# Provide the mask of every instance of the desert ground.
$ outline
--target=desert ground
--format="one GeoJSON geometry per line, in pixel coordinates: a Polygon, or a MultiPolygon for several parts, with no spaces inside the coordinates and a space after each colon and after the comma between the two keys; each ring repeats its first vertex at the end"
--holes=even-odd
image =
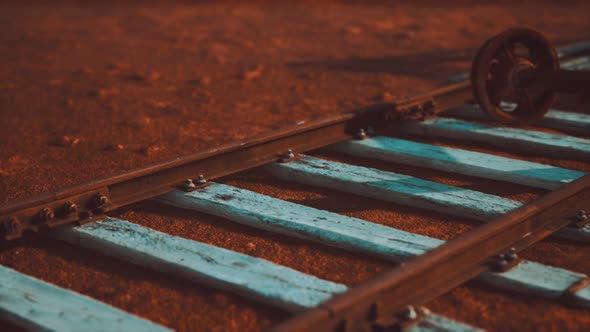
{"type": "MultiPolygon", "coordinates": [[[[345,1],[155,2],[149,1],[95,2],[86,1],[40,2],[4,1],[0,6],[0,204],[17,200],[256,135],[299,122],[421,92],[440,86],[448,77],[468,70],[472,56],[484,40],[508,27],[525,26],[544,31],[557,46],[590,38],[590,2],[548,1],[493,2],[489,1],[405,1],[355,2],[345,1]]],[[[216,290],[139,267],[40,236],[30,237],[0,246],[0,264],[94,298],[179,331],[259,331],[287,318],[289,314],[222,290],[216,290]]],[[[329,280],[354,286],[395,265],[379,260],[248,228],[216,217],[172,208],[147,201],[116,211],[113,215],[171,234],[257,256],[329,280]]],[[[498,291],[481,285],[466,284],[427,305],[433,311],[493,331],[515,330],[582,331],[590,326],[590,310],[568,307],[556,302],[498,291]]],[[[277,181],[259,169],[223,178],[221,182],[291,201],[447,240],[477,225],[472,221],[323,189],[277,181]]],[[[357,158],[320,150],[315,155],[408,174],[526,202],[543,194],[543,190],[357,158]]],[[[526,250],[522,257],[590,275],[590,247],[549,239],[526,250]]],[[[500,149],[441,139],[428,141],[590,172],[590,163],[511,153],[500,149]]]]}

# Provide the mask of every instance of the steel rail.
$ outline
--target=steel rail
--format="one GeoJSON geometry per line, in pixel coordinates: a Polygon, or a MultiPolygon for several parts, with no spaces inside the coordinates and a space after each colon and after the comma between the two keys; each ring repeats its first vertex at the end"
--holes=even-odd
{"type": "Polygon", "coordinates": [[[384,272],[372,279],[324,303],[319,307],[304,312],[275,327],[271,331],[356,331],[387,330],[404,321],[402,313],[408,310],[408,306],[419,306],[466,282],[485,271],[493,269],[494,258],[509,251],[513,248],[519,251],[544,238],[575,220],[576,213],[582,206],[590,201],[590,174],[492,221],[484,225],[467,232],[424,254],[408,261],[389,271],[384,272]]]}
{"type": "MultiPolygon", "coordinates": [[[[434,90],[387,103],[378,104],[264,134],[255,138],[236,142],[96,180],[63,189],[0,205],[0,241],[20,238],[24,231],[37,231],[76,222],[81,223],[91,222],[97,215],[180,188],[185,180],[202,175],[209,180],[255,167],[278,160],[290,149],[296,152],[304,152],[352,138],[358,130],[370,128],[379,129],[385,127],[388,123],[404,119],[421,119],[460,106],[471,99],[471,89],[468,80],[444,86],[434,90]]],[[[571,55],[587,51],[588,47],[579,43],[565,53],[571,55]]]]}
{"type": "Polygon", "coordinates": [[[399,119],[402,113],[414,119],[437,113],[460,105],[470,98],[469,82],[463,82],[438,89],[391,103],[376,104],[350,112],[339,114],[274,131],[250,139],[236,142],[96,180],[53,192],[49,192],[22,200],[14,201],[0,206],[0,239],[9,240],[20,238],[25,230],[37,231],[75,222],[82,223],[91,222],[95,216],[133,203],[160,195],[179,188],[184,188],[183,183],[189,178],[195,178],[201,175],[209,180],[266,164],[284,158],[286,151],[305,152],[352,138],[359,129],[371,127],[377,129],[383,127],[386,123],[399,119]]]}

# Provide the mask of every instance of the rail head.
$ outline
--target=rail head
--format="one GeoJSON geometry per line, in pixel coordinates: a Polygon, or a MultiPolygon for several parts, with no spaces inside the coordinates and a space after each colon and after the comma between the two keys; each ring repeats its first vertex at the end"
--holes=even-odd
{"type": "Polygon", "coordinates": [[[304,152],[323,147],[355,137],[359,130],[371,127],[377,129],[404,118],[424,118],[461,105],[470,99],[469,82],[463,82],[389,103],[377,104],[274,131],[252,138],[228,144],[154,164],[53,192],[6,204],[0,206],[0,240],[10,240],[21,237],[24,231],[37,231],[76,222],[81,223],[93,222],[97,216],[126,205],[157,196],[176,189],[193,189],[192,185],[188,187],[184,183],[194,183],[192,179],[202,176],[201,182],[207,179],[214,179],[282,159],[287,151],[304,152]]]}
{"type": "MultiPolygon", "coordinates": [[[[304,152],[339,142],[354,137],[359,130],[371,127],[377,129],[383,128],[390,123],[406,119],[423,119],[459,106],[472,99],[470,82],[466,80],[388,103],[371,105],[363,108],[275,131],[253,138],[217,147],[204,151],[143,167],[56,191],[5,204],[0,206],[0,241],[13,239],[21,237],[25,231],[37,231],[76,222],[81,223],[92,222],[96,216],[123,206],[160,195],[178,188],[193,188],[184,184],[191,184],[193,179],[202,175],[201,182],[207,178],[212,179],[262,165],[282,158],[286,151],[304,152]]],[[[588,51],[587,44],[577,44],[571,47],[562,48],[562,56],[570,56],[588,51]]]]}
{"type": "Polygon", "coordinates": [[[397,268],[387,271],[364,283],[324,303],[320,306],[306,311],[273,328],[272,331],[351,331],[370,330],[375,327],[386,328],[395,328],[404,323],[403,313],[407,310],[408,306],[417,307],[433,299],[475,277],[485,271],[497,269],[497,258],[501,255],[521,250],[561,229],[573,223],[578,212],[583,205],[590,201],[590,175],[587,175],[563,187],[498,218],[482,226],[465,233],[422,255],[403,263],[397,268]]]}

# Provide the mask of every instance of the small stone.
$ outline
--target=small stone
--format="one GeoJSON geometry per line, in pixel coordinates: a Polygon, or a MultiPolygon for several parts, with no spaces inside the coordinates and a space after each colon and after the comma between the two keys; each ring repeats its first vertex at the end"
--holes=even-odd
{"type": "Polygon", "coordinates": [[[210,77],[206,76],[205,76],[198,78],[189,80],[185,83],[189,84],[201,86],[206,86],[210,85],[212,81],[210,77]]]}
{"type": "Polygon", "coordinates": [[[248,242],[247,245],[248,248],[251,249],[255,249],[256,247],[256,245],[254,243],[250,242],[248,242]]]}
{"type": "Polygon", "coordinates": [[[210,85],[212,81],[210,77],[206,76],[202,76],[204,77],[201,77],[199,81],[200,85],[202,85],[206,86],[210,85]]]}
{"type": "Polygon", "coordinates": [[[352,26],[350,27],[348,27],[345,29],[346,33],[353,35],[359,35],[361,32],[362,31],[360,27],[352,26]]]}
{"type": "Polygon", "coordinates": [[[264,65],[260,64],[255,67],[248,70],[243,73],[243,79],[247,80],[251,80],[260,77],[264,69],[264,65]]]}
{"type": "Polygon", "coordinates": [[[152,119],[150,117],[144,116],[139,116],[126,121],[126,124],[133,128],[138,129],[144,128],[152,123],[152,119]]]}
{"type": "Polygon", "coordinates": [[[105,149],[105,150],[112,151],[120,151],[124,149],[124,145],[120,144],[112,143],[113,144],[108,144],[105,149]]]}
{"type": "Polygon", "coordinates": [[[171,106],[171,103],[162,101],[155,100],[151,100],[147,103],[152,107],[158,109],[163,109],[167,108],[171,106]]]}
{"type": "Polygon", "coordinates": [[[57,138],[56,137],[55,143],[57,146],[66,147],[73,147],[77,145],[80,141],[81,139],[78,137],[64,135],[57,138]]]}
{"type": "Polygon", "coordinates": [[[159,146],[155,145],[151,145],[149,146],[148,146],[143,149],[143,153],[148,157],[155,156],[161,149],[159,146]]]}
{"type": "Polygon", "coordinates": [[[276,47],[283,47],[287,45],[287,42],[286,44],[285,40],[278,38],[272,38],[271,40],[271,44],[276,47]]]}
{"type": "Polygon", "coordinates": [[[390,102],[396,99],[396,98],[394,95],[389,92],[385,91],[377,95],[375,99],[378,101],[385,102],[390,102]]]}
{"type": "Polygon", "coordinates": [[[59,86],[63,84],[64,80],[62,79],[57,78],[55,79],[49,80],[48,84],[52,86],[59,86]]]}
{"type": "Polygon", "coordinates": [[[86,94],[91,97],[105,98],[112,95],[117,93],[118,92],[116,89],[112,89],[100,88],[99,89],[95,89],[91,90],[86,94]]]}
{"type": "Polygon", "coordinates": [[[227,61],[226,57],[222,55],[216,55],[214,58],[215,61],[219,64],[225,64],[227,61]]]}
{"type": "Polygon", "coordinates": [[[67,98],[62,101],[64,102],[62,102],[65,107],[70,108],[74,107],[75,103],[74,102],[71,98],[67,98]]]}
{"type": "Polygon", "coordinates": [[[151,81],[155,81],[161,78],[161,74],[160,73],[155,71],[151,71],[148,76],[149,80],[151,81]]]}

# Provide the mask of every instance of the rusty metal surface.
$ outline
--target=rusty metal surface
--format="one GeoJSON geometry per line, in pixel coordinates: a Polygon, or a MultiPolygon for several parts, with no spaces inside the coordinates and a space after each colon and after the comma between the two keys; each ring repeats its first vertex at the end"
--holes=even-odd
{"type": "Polygon", "coordinates": [[[590,73],[560,69],[558,53],[547,38],[540,32],[524,28],[511,28],[493,37],[485,42],[476,55],[473,62],[470,76],[474,98],[484,111],[495,120],[507,124],[521,123],[525,124],[537,120],[545,115],[556,99],[556,92],[579,94],[582,101],[584,96],[590,92],[590,73]],[[514,103],[516,107],[511,111],[500,106],[502,102],[514,103]]]}
{"type": "Polygon", "coordinates": [[[559,69],[559,60],[557,52],[543,33],[524,28],[511,28],[487,40],[477,53],[472,63],[471,78],[474,98],[484,111],[495,120],[504,123],[528,123],[543,117],[555,100],[555,92],[544,90],[540,91],[529,89],[526,83],[533,73],[554,71],[559,69]],[[502,102],[512,102],[516,104],[515,110],[507,111],[500,106],[502,102]]]}
{"type": "Polygon", "coordinates": [[[275,327],[272,331],[348,331],[367,330],[382,322],[391,321],[393,329],[398,322],[390,320],[406,309],[408,305],[418,306],[444,293],[486,271],[494,268],[494,257],[509,252],[511,248],[518,251],[548,236],[557,230],[569,224],[582,205],[590,201],[590,174],[580,179],[540,198],[491,222],[464,234],[427,253],[409,261],[397,268],[383,273],[371,280],[327,302],[315,309],[309,310],[275,327]]]}

